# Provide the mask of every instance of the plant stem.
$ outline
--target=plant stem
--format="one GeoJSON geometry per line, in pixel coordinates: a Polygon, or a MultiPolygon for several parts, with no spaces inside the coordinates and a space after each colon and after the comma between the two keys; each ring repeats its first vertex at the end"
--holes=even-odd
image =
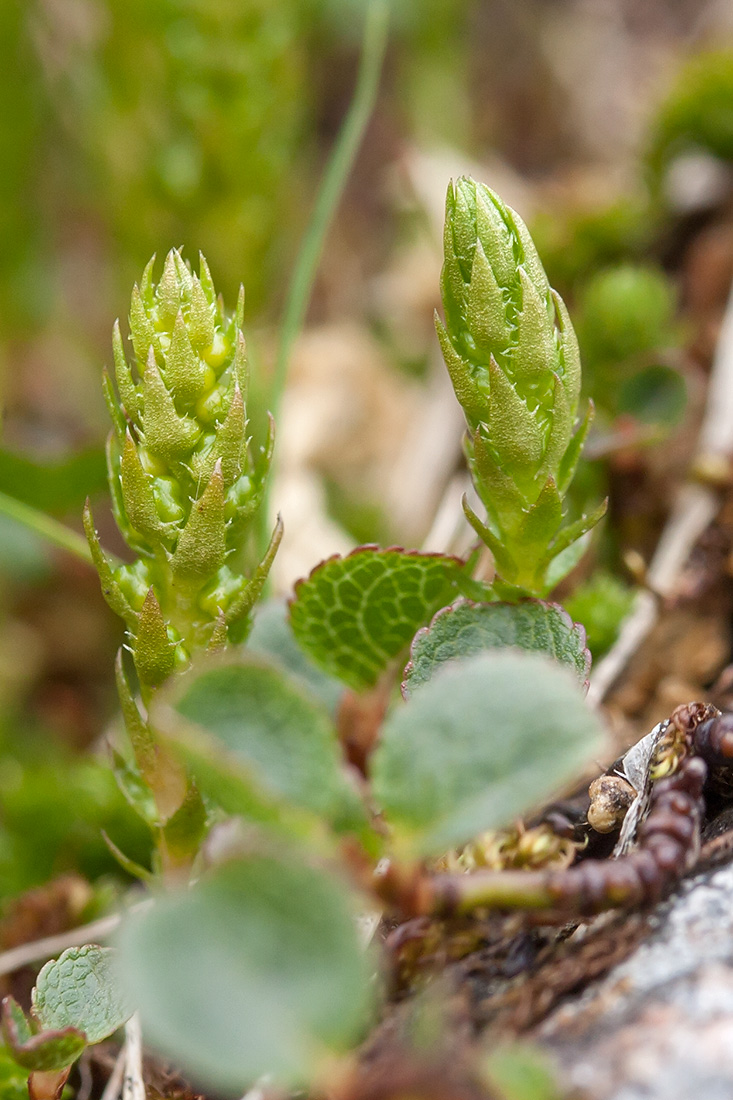
{"type": "Polygon", "coordinates": [[[467,914],[478,908],[516,909],[547,909],[556,904],[556,898],[549,888],[550,876],[543,872],[517,871],[480,871],[469,875],[440,875],[434,880],[435,900],[439,909],[444,905],[453,913],[467,914]]]}
{"type": "MultiPolygon", "coordinates": [[[[291,351],[304,320],[327,233],[339,204],[376,100],[386,43],[389,11],[388,0],[371,0],[366,15],[360,65],[354,94],[320,185],[314,208],[297,259],[288,291],[269,403],[270,411],[276,421],[286,384],[291,351]]],[[[261,509],[262,523],[262,539],[266,538],[268,509],[266,505],[261,509]]]]}
{"type": "Polygon", "coordinates": [[[550,872],[510,870],[500,871],[481,871],[470,874],[426,874],[422,866],[390,862],[386,869],[371,876],[369,887],[388,910],[405,918],[419,916],[443,917],[470,913],[479,908],[500,909],[549,909],[557,906],[557,897],[551,886],[557,876],[550,872]]]}
{"type": "Polygon", "coordinates": [[[91,553],[85,538],[60,522],[30,506],[12,497],[0,492],[0,513],[18,522],[44,539],[91,565],[92,561],[91,553]]]}

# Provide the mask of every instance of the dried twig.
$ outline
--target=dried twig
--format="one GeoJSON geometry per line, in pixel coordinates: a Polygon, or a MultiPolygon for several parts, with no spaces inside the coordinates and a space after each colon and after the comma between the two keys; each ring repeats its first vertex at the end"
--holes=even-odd
{"type": "Polygon", "coordinates": [[[142,1035],[139,1016],[135,1013],[125,1025],[126,1042],[125,1047],[126,1053],[123,1085],[122,1092],[122,1100],[146,1100],[146,1093],[143,1076],[143,1060],[142,1035]]]}
{"type": "MultiPolygon", "coordinates": [[[[116,913],[70,930],[10,949],[0,955],[0,977],[13,973],[21,968],[51,959],[70,947],[79,946],[89,942],[101,942],[108,938],[118,927],[122,919],[122,914],[116,913]]],[[[129,912],[134,912],[151,904],[147,899],[130,907],[129,912]]]]}
{"type": "Polygon", "coordinates": [[[127,1054],[126,1045],[123,1045],[114,1064],[113,1068],[102,1095],[101,1100],[119,1100],[127,1054]]]}
{"type": "Polygon", "coordinates": [[[14,972],[24,967],[50,959],[71,947],[106,939],[119,925],[121,918],[119,914],[112,915],[62,933],[40,939],[31,943],[23,944],[0,954],[0,977],[14,972]]]}
{"type": "MultiPolygon", "coordinates": [[[[647,589],[638,594],[631,613],[624,623],[616,643],[597,667],[591,681],[588,700],[599,705],[611,687],[655,625],[658,617],[659,598],[667,598],[674,594],[682,571],[696,542],[715,517],[719,507],[719,496],[712,488],[695,481],[689,481],[683,487],[654,554],[647,576],[647,589]]],[[[710,380],[705,416],[700,431],[696,466],[701,469],[712,462],[728,461],[733,453],[733,287],[724,316],[710,380]]]]}

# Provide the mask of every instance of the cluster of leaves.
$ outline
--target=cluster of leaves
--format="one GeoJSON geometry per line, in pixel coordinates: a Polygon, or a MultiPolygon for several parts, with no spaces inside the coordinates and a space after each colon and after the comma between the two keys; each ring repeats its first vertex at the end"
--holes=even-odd
{"type": "Polygon", "coordinates": [[[562,504],[573,477],[591,419],[592,407],[576,431],[576,417],[582,380],[577,339],[562,299],[552,290],[532,240],[521,218],[487,187],[462,178],[447,193],[442,289],[446,323],[436,322],[440,342],[453,385],[469,424],[467,454],[474,484],[488,515],[485,524],[464,504],[467,517],[494,557],[497,573],[496,591],[518,595],[545,595],[574,566],[586,546],[582,539],[604,513],[605,506],[568,524],[562,504]]]}
{"type": "MultiPolygon", "coordinates": [[[[246,436],[246,367],[240,305],[234,318],[224,312],[204,260],[197,278],[173,251],[156,285],[151,262],[132,298],[132,366],[117,328],[114,345],[115,386],[106,378],[105,391],[114,427],[109,448],[109,476],[117,522],[138,560],[125,566],[103,555],[88,511],[87,532],[107,600],[125,621],[136,679],[118,662],[118,685],[131,751],[116,756],[118,780],[159,839],[158,868],[186,875],[196,859],[196,884],[176,888],[127,922],[119,941],[128,999],[140,1008],[149,1040],[214,1089],[239,1090],[265,1073],[290,1086],[316,1079],[363,1034],[375,1006],[378,959],[361,945],[354,918],[377,905],[429,910],[439,857],[533,808],[596,753],[601,730],[581,698],[590,663],[583,632],[560,606],[542,600],[576,562],[602,509],[586,517],[569,514],[566,498],[591,418],[577,424],[580,390],[579,351],[564,303],[551,289],[525,225],[490,189],[462,179],[448,193],[440,341],[468,425],[467,458],[485,519],[466,506],[466,515],[495,558],[496,577],[490,586],[472,579],[472,560],[367,546],[323,563],[297,586],[288,624],[274,604],[251,616],[277,545],[279,528],[262,563],[252,560],[249,524],[261,504],[270,448],[254,458],[246,436]],[[356,771],[347,761],[342,717],[354,700],[379,714],[356,771]],[[401,698],[391,691],[401,673],[401,698]]],[[[269,213],[285,147],[249,140],[263,128],[229,92],[231,70],[209,46],[261,35],[260,14],[239,22],[225,5],[192,5],[184,21],[164,7],[158,17],[171,41],[169,71],[141,67],[129,16],[141,13],[111,2],[119,88],[133,59],[143,107],[151,80],[172,88],[173,119],[130,117],[114,82],[79,114],[81,142],[95,129],[107,134],[98,175],[135,194],[137,176],[153,174],[160,204],[191,228],[194,198],[218,189],[238,194],[227,179],[247,149],[269,213]],[[230,162],[202,159],[201,119],[214,69],[231,109],[230,162]],[[159,156],[144,152],[154,130],[159,156]]],[[[685,402],[678,376],[658,354],[676,340],[670,286],[660,272],[628,264],[597,272],[580,297],[580,334],[599,404],[610,419],[630,411],[653,424],[673,425],[685,402]]],[[[90,945],[67,953],[40,973],[29,1019],[11,999],[4,1006],[2,1030],[14,1063],[30,1074],[32,1096],[58,1096],[75,1057],[121,1025],[129,1012],[110,969],[112,954],[90,945]]],[[[701,132],[696,111],[714,119],[700,142],[718,157],[731,158],[729,114],[709,110],[730,88],[730,57],[720,56],[715,66],[689,70],[689,89],[668,107],[658,144],[660,165],[701,132]]],[[[588,219],[585,256],[567,259],[568,279],[640,249],[650,222],[643,202],[588,219]]],[[[572,603],[573,616],[588,622],[592,648],[603,651],[630,595],[610,577],[596,576],[572,603]]],[[[254,85],[277,84],[294,49],[288,19],[261,55],[248,50],[254,85]]],[[[208,200],[204,207],[262,251],[270,224],[255,201],[245,219],[208,200]]],[[[93,50],[74,71],[95,75],[100,61],[93,50]]],[[[42,472],[35,506],[52,507],[42,472]]],[[[10,1097],[19,1075],[0,1057],[10,1097]]],[[[199,237],[216,239],[219,226],[201,220],[199,237]]],[[[139,204],[134,229],[150,225],[139,204]]],[[[0,470],[14,481],[12,455],[0,470]]],[[[295,107],[284,128],[298,125],[295,107]]]]}
{"type": "MultiPolygon", "coordinates": [[[[114,426],[108,442],[108,474],[116,523],[138,557],[132,564],[115,564],[101,551],[88,502],[84,514],[85,530],[107,602],[123,619],[144,705],[174,670],[186,667],[194,653],[241,641],[250,629],[252,608],[262,589],[282,533],[279,520],[262,562],[249,568],[246,560],[252,521],[261,505],[273,441],[272,431],[257,460],[252,454],[247,436],[248,369],[242,324],[244,295],[241,291],[236,316],[226,316],[203,257],[199,277],[191,273],[178,252],[168,253],[159,283],[153,281],[153,259],[132,294],[130,321],[134,365],[129,364],[118,324],[114,329],[113,346],[116,389],[105,374],[105,394],[114,426]]],[[[139,708],[120,652],[117,664],[117,687],[139,778],[153,798],[137,797],[123,758],[116,768],[128,796],[157,834],[160,862],[172,866],[192,859],[201,837],[206,814],[195,787],[160,750],[143,712],[139,708]]]]}
{"type": "MultiPolygon", "coordinates": [[[[327,698],[318,698],[299,673],[260,654],[212,657],[157,698],[152,723],[171,749],[185,759],[206,796],[251,824],[193,890],[171,894],[127,925],[119,943],[127,984],[149,1039],[200,1079],[219,1089],[238,1089],[267,1071],[289,1085],[318,1078],[335,1054],[347,1051],[366,1029],[375,1004],[372,974],[379,961],[360,944],[354,917],[378,904],[372,870],[384,856],[405,870],[432,863],[446,851],[529,810],[569,777],[598,749],[600,731],[580,689],[588,668],[582,633],[555,604],[458,603],[417,635],[405,676],[404,699],[391,706],[368,762],[369,787],[358,789],[347,767],[327,698]],[[340,853],[347,839],[358,844],[369,871],[360,890],[340,853]],[[369,812],[373,804],[382,810],[378,823],[369,812]],[[565,674],[548,656],[569,666],[565,674]]],[[[404,611],[395,622],[390,590],[380,600],[379,585],[359,591],[352,579],[365,571],[382,576],[385,588],[453,566],[440,560],[368,549],[323,565],[301,584],[292,608],[296,632],[320,667],[365,690],[390,668],[390,654],[372,655],[384,621],[407,635],[431,606],[412,596],[413,620],[404,611]],[[317,628],[327,613],[327,637],[317,628]]]]}
{"type": "MultiPolygon", "coordinates": [[[[188,471],[196,468],[199,443],[186,440],[186,455],[146,457],[158,439],[178,438],[176,414],[194,426],[203,400],[197,390],[184,410],[178,346],[198,320],[180,256],[172,253],[157,287],[148,276],[133,303],[132,336],[141,380],[133,391],[117,336],[117,383],[124,405],[113,439],[110,473],[120,526],[147,569],[139,621],[128,627],[151,738],[165,760],[183,762],[192,787],[208,806],[249,823],[249,829],[193,889],[171,895],[127,925],[120,942],[127,985],[151,1040],[215,1088],[234,1089],[268,1071],[289,1085],[315,1078],[332,1054],[349,1049],[369,1020],[374,961],[361,949],[354,922],[367,890],[380,897],[376,868],[386,856],[406,879],[424,874],[447,851],[526,812],[576,771],[597,745],[601,730],[581,697],[589,662],[583,633],[558,606],[538,601],[497,602],[497,594],[524,597],[551,587],[548,564],[592,525],[584,519],[562,531],[562,500],[585,434],[573,435],[580,379],[573,329],[560,300],[553,297],[522,220],[487,189],[465,179],[448,195],[444,285],[447,327],[438,330],[470,431],[469,461],[490,522],[473,521],[492,549],[502,578],[489,589],[471,580],[471,563],[442,555],[367,546],[323,563],[298,585],[289,612],[293,636],[312,664],[256,630],[251,650],[198,657],[189,673],[163,687],[173,664],[153,678],[139,655],[143,607],[152,599],[181,635],[182,661],[210,645],[232,646],[225,615],[231,588],[217,582],[224,558],[209,561],[209,528],[194,531],[190,557],[198,562],[197,593],[211,573],[219,587],[209,601],[185,602],[186,625],[176,611],[178,550],[192,519],[161,516],[161,500],[184,498],[188,471]],[[385,717],[371,746],[365,746],[361,781],[347,765],[336,713],[334,683],[372,699],[384,698],[385,717]],[[401,700],[389,701],[389,685],[412,641],[401,700]],[[177,431],[157,432],[158,390],[171,392],[166,414],[177,431]],[[345,841],[362,853],[356,863],[341,858],[345,841]],[[169,282],[175,291],[173,308],[165,308],[169,282]],[[155,485],[167,477],[165,499],[155,485]],[[273,981],[276,968],[288,981],[273,981]]],[[[233,395],[216,410],[205,451],[210,488],[216,473],[212,449],[236,434],[226,431],[239,387],[235,350],[233,395]]],[[[204,340],[190,340],[186,369],[194,384],[213,345],[213,327],[204,340]]],[[[205,487],[190,516],[209,512],[205,487]]],[[[129,689],[122,688],[123,703],[136,725],[129,689]]],[[[101,569],[124,592],[125,580],[101,569]]],[[[220,311],[210,290],[207,308],[220,311]]]]}

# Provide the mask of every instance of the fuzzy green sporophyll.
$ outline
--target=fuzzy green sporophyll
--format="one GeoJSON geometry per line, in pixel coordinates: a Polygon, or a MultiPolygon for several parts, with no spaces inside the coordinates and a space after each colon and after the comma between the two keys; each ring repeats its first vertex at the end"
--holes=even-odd
{"type": "Polygon", "coordinates": [[[279,540],[279,526],[265,560],[251,577],[242,572],[239,560],[252,518],[259,505],[272,444],[272,433],[259,468],[253,462],[246,435],[247,358],[242,330],[243,291],[235,317],[227,317],[216,294],[206,262],[201,258],[200,278],[190,272],[177,251],[169,252],[159,284],[153,282],[153,259],[132,294],[130,326],[134,365],[128,363],[118,322],[113,337],[116,395],[109,377],[105,375],[105,392],[114,427],[108,446],[109,481],[116,521],[129,546],[140,555],[134,563],[113,570],[102,561],[88,510],[87,531],[102,576],[105,598],[127,623],[130,645],[141,685],[155,688],[177,667],[186,666],[193,651],[244,638],[251,610],[279,540]]]}
{"type": "MultiPolygon", "coordinates": [[[[252,607],[260,594],[282,533],[279,520],[264,559],[247,572],[246,561],[253,518],[260,504],[273,444],[273,431],[256,462],[248,442],[246,408],[248,369],[242,325],[244,298],[242,290],[235,316],[226,315],[203,256],[197,277],[175,250],[167,255],[159,283],[154,283],[152,259],[132,295],[130,314],[132,364],[128,360],[118,322],[113,329],[114,384],[105,372],[104,389],[113,425],[108,444],[108,474],[115,519],[127,543],[139,555],[132,564],[113,566],[100,549],[88,503],[84,513],[85,528],[107,602],[124,619],[143,702],[148,705],[154,691],[175,671],[187,666],[193,654],[243,640],[249,630],[252,607]]],[[[181,842],[181,820],[173,830],[188,860],[201,834],[203,807],[193,812],[191,789],[179,767],[167,759],[136,702],[119,655],[117,679],[123,713],[141,777],[154,794],[156,810],[150,824],[161,828],[185,805],[187,844],[181,842]]],[[[177,863],[167,845],[164,862],[177,863]]]]}
{"type": "Polygon", "coordinates": [[[521,218],[485,185],[461,177],[447,192],[442,284],[445,324],[436,319],[438,335],[454,388],[468,421],[467,455],[475,487],[488,515],[485,525],[465,504],[467,517],[495,558],[499,594],[544,595],[573,565],[584,548],[578,541],[598,520],[606,507],[566,524],[562,502],[572,479],[590,421],[591,408],[576,430],[581,374],[577,341],[564,302],[550,287],[533,242],[521,218]]]}

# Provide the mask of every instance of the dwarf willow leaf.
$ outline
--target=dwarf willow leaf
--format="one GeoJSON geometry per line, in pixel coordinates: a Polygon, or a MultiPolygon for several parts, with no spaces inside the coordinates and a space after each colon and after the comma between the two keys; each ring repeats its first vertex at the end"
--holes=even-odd
{"type": "Polygon", "coordinates": [[[114,950],[91,944],[66,950],[59,958],[46,964],[39,973],[33,993],[33,1012],[44,1029],[75,1028],[85,1033],[88,1043],[97,1043],[117,1030],[131,1015],[131,1010],[122,994],[117,980],[114,950]]]}
{"type": "Polygon", "coordinates": [[[440,555],[363,546],[344,557],[334,556],[316,567],[309,577],[297,583],[295,597],[290,606],[291,623],[297,641],[319,666],[358,691],[372,687],[391,662],[406,648],[418,628],[427,622],[437,610],[455,599],[462,564],[458,559],[440,555]]]}
{"type": "MultiPolygon", "coordinates": [[[[267,796],[272,795],[340,824],[364,820],[365,815],[360,801],[347,777],[333,724],[323,704],[308,693],[304,686],[288,677],[285,672],[259,658],[248,656],[236,661],[215,659],[201,665],[184,679],[172,703],[175,712],[209,736],[249,773],[252,782],[267,796]]],[[[216,800],[216,785],[208,784],[207,793],[216,800]]],[[[167,724],[173,738],[177,736],[174,722],[167,724]]]]}
{"type": "Polygon", "coordinates": [[[397,849],[413,855],[436,856],[488,829],[507,825],[556,791],[598,752],[602,732],[599,720],[586,704],[575,676],[537,654],[491,650],[447,664],[388,718],[372,762],[373,794],[394,832],[397,849]]]}
{"type": "Polygon", "coordinates": [[[489,649],[515,647],[525,651],[545,654],[571,669],[582,684],[586,681],[590,666],[590,654],[587,648],[584,628],[573,622],[563,607],[537,600],[527,600],[518,604],[496,603],[460,603],[437,613],[430,626],[419,631],[412,644],[411,659],[405,671],[403,693],[407,695],[431,679],[444,663],[489,649]]]}
{"type": "Polygon", "coordinates": [[[38,1031],[26,1016],[21,1007],[12,996],[6,996],[2,1003],[2,1036],[15,1062],[28,1072],[52,1072],[61,1070],[72,1064],[83,1051],[86,1045],[86,1038],[82,1031],[72,1027],[59,1030],[38,1031]]]}
{"type": "Polygon", "coordinates": [[[160,899],[152,909],[129,920],[118,942],[126,985],[140,1011],[145,1039],[177,1062],[203,1086],[241,1093],[262,1074],[271,1074],[279,1084],[297,1084],[310,1080],[328,1056],[351,1046],[366,1021],[372,964],[360,946],[346,887],[333,877],[299,862],[258,855],[224,865],[189,890],[160,899]]]}

